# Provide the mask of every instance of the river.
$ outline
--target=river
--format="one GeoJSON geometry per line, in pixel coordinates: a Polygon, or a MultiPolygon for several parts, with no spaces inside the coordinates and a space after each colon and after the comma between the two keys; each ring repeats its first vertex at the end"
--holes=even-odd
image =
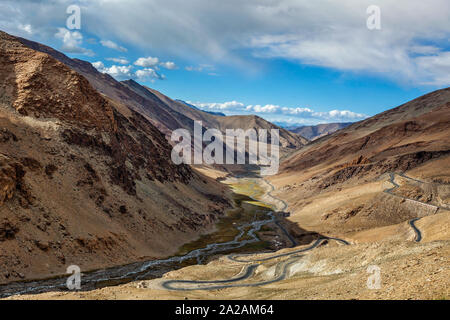
{"type": "MultiPolygon", "coordinates": [[[[237,177],[225,180],[224,183],[228,184],[235,191],[235,198],[236,210],[239,210],[239,218],[235,222],[228,216],[229,224],[224,227],[234,227],[234,233],[232,237],[223,237],[223,241],[212,243],[207,243],[208,236],[202,241],[195,241],[193,249],[185,253],[163,259],[132,263],[127,265],[103,269],[82,273],[81,282],[82,290],[91,290],[108,286],[113,286],[133,281],[153,279],[160,277],[166,272],[190,265],[202,263],[213,255],[237,252],[245,252],[245,248],[259,243],[258,251],[265,250],[264,243],[258,237],[257,233],[262,227],[275,222],[283,232],[287,232],[277,223],[273,208],[285,209],[286,205],[266,202],[260,201],[264,197],[268,197],[274,188],[261,178],[237,177]]],[[[4,298],[12,295],[25,294],[34,294],[52,291],[67,290],[66,283],[68,275],[33,281],[21,281],[0,285],[0,297],[4,298]]]]}

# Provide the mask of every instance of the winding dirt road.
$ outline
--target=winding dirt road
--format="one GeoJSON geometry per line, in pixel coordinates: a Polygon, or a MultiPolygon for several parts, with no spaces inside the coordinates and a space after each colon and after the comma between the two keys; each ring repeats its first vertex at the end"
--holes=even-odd
{"type": "Polygon", "coordinates": [[[411,220],[410,219],[409,223],[413,230],[415,231],[416,235],[415,240],[416,242],[420,242],[422,238],[422,236],[421,232],[417,227],[415,224],[416,221],[420,219],[421,218],[416,218],[411,220]]]}
{"type": "MultiPolygon", "coordinates": [[[[269,212],[269,219],[256,221],[242,225],[238,227],[239,233],[233,240],[223,243],[210,244],[203,248],[194,250],[183,256],[177,256],[159,260],[155,260],[95,271],[83,275],[83,288],[95,288],[123,283],[147,278],[152,275],[155,277],[155,270],[161,269],[165,270],[184,261],[194,258],[200,263],[206,256],[241,247],[259,240],[256,234],[262,226],[272,223],[277,226],[291,243],[290,247],[294,247],[298,244],[276,217],[274,212],[269,212]],[[242,239],[248,229],[247,234],[250,239],[242,239]]],[[[166,289],[183,291],[190,290],[214,290],[232,287],[261,286],[277,282],[286,279],[291,265],[303,257],[299,254],[315,249],[326,241],[333,240],[345,245],[350,245],[346,240],[335,238],[321,237],[306,247],[289,252],[280,254],[266,253],[271,255],[254,259],[245,258],[257,254],[233,254],[226,256],[231,261],[244,264],[241,272],[229,279],[200,281],[192,280],[169,280],[162,282],[161,286],[166,289]],[[251,279],[260,263],[282,257],[289,258],[276,264],[273,277],[267,280],[253,283],[242,283],[245,281],[251,279]]],[[[26,294],[65,289],[67,277],[12,283],[0,286],[0,298],[16,294],[26,294]]],[[[286,211],[288,206],[286,202],[273,196],[272,193],[275,189],[273,185],[265,179],[260,180],[269,186],[266,197],[272,198],[270,202],[279,204],[276,211],[286,211]]],[[[395,175],[421,183],[425,182],[405,176],[404,174],[390,173],[390,181],[393,187],[383,191],[397,197],[407,198],[391,193],[400,186],[395,181],[395,175]]],[[[422,234],[415,224],[419,217],[408,222],[416,234],[416,243],[422,240],[422,234]]],[[[439,208],[450,210],[447,206],[440,206],[439,208]]]]}
{"type": "MultiPolygon", "coordinates": [[[[426,182],[407,176],[403,173],[397,173],[393,172],[389,173],[390,178],[389,181],[394,187],[384,190],[385,193],[407,200],[411,200],[425,205],[430,205],[430,204],[418,200],[412,199],[393,193],[393,191],[400,187],[395,181],[395,177],[396,175],[401,177],[421,184],[425,184],[426,182]]],[[[409,224],[415,233],[415,241],[419,243],[422,239],[422,233],[414,223],[422,218],[416,218],[408,221],[409,224]]],[[[433,205],[435,204],[431,205],[437,208],[445,210],[450,210],[450,207],[439,205],[433,205]]]]}
{"type": "MultiPolygon", "coordinates": [[[[214,290],[235,287],[252,287],[266,285],[286,279],[290,266],[299,260],[302,256],[298,254],[312,250],[317,247],[325,241],[334,240],[345,245],[350,245],[347,241],[337,238],[321,237],[307,247],[285,253],[271,255],[267,257],[250,259],[241,259],[255,254],[232,254],[227,256],[228,259],[234,262],[246,264],[239,274],[229,279],[215,280],[168,280],[161,283],[162,287],[168,290],[186,291],[195,290],[214,290]],[[253,283],[239,283],[251,279],[254,275],[259,263],[282,257],[289,257],[288,259],[276,264],[276,270],[272,279],[253,283]]],[[[401,173],[390,173],[390,182],[394,186],[383,191],[387,193],[405,199],[410,199],[405,197],[394,194],[393,191],[400,187],[395,181],[395,175],[421,183],[425,182],[409,177],[401,173]]],[[[270,190],[266,194],[273,199],[271,202],[278,202],[282,204],[277,210],[285,212],[289,205],[283,200],[275,197],[271,194],[275,189],[271,183],[264,179],[263,182],[270,186],[270,190]]],[[[291,242],[291,247],[295,247],[298,243],[281,224],[275,218],[274,222],[283,232],[291,242]]],[[[420,242],[422,238],[421,232],[414,223],[421,218],[416,218],[409,221],[409,224],[416,234],[415,241],[420,242]]],[[[449,210],[449,208],[436,206],[440,208],[449,210]]]]}
{"type": "MultiPolygon", "coordinates": [[[[219,280],[167,280],[160,283],[160,286],[168,290],[182,291],[201,290],[213,290],[224,289],[234,287],[255,287],[270,284],[281,281],[287,278],[290,266],[299,260],[302,256],[297,254],[312,250],[326,241],[335,240],[345,245],[350,245],[347,241],[337,238],[321,237],[305,248],[298,249],[290,252],[272,255],[263,258],[245,259],[238,259],[241,257],[246,257],[254,255],[254,253],[246,254],[232,254],[227,256],[228,259],[234,262],[246,264],[240,272],[232,278],[219,280]],[[255,275],[255,271],[261,262],[272,260],[280,257],[289,257],[288,259],[276,264],[274,276],[270,279],[264,281],[249,283],[238,283],[250,279],[255,275]]],[[[265,179],[261,180],[271,188],[266,194],[272,199],[272,204],[278,202],[283,205],[277,207],[279,211],[284,211],[289,207],[285,201],[273,196],[272,193],[275,189],[273,185],[265,179]]],[[[281,224],[275,218],[274,222],[283,232],[291,242],[291,247],[295,247],[298,243],[281,224]]]]}
{"type": "MultiPolygon", "coordinates": [[[[215,254],[240,248],[246,245],[260,241],[256,234],[263,226],[273,223],[277,225],[280,229],[288,238],[294,247],[296,244],[295,240],[289,233],[279,222],[273,211],[268,214],[269,219],[262,220],[258,220],[243,224],[237,227],[238,233],[233,240],[225,242],[208,244],[205,247],[193,250],[182,256],[175,256],[164,259],[147,261],[85,273],[83,273],[82,282],[82,288],[91,289],[138,280],[160,277],[162,274],[175,268],[185,261],[195,258],[200,265],[204,258],[215,254]]],[[[65,290],[67,277],[62,276],[56,278],[22,282],[15,282],[3,285],[0,285],[0,298],[18,294],[27,294],[38,293],[55,290],[65,290]]],[[[283,204],[283,208],[288,207],[284,201],[280,200],[283,204]]],[[[274,188],[269,184],[271,189],[270,193],[274,188]]]]}

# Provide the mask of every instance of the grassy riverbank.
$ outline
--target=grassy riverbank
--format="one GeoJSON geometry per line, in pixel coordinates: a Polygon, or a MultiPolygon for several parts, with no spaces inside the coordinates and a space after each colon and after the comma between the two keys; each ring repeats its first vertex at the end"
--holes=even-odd
{"type": "MultiPolygon", "coordinates": [[[[182,246],[176,255],[183,255],[191,251],[199,248],[203,248],[212,243],[221,243],[231,241],[240,233],[238,227],[253,221],[269,219],[269,213],[273,208],[269,205],[257,200],[265,194],[265,190],[254,180],[244,179],[237,180],[233,179],[232,183],[224,182],[230,186],[234,193],[233,198],[235,208],[228,211],[225,216],[216,224],[216,231],[199,237],[198,239],[182,246]]],[[[257,242],[248,244],[242,247],[231,251],[238,252],[254,251],[255,249],[262,250],[268,249],[268,245],[267,241],[259,241],[257,242]]],[[[245,233],[239,240],[249,239],[248,231],[252,228],[244,228],[245,233]]]]}

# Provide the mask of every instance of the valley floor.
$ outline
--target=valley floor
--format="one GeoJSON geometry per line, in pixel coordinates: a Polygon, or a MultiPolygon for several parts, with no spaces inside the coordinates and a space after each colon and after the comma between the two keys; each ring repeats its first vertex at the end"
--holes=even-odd
{"type": "MultiPolygon", "coordinates": [[[[162,278],[151,280],[131,282],[123,285],[82,292],[51,292],[35,295],[15,296],[8,299],[449,299],[449,274],[450,241],[446,234],[449,230],[450,212],[443,209],[439,214],[426,216],[415,223],[422,236],[422,242],[414,242],[416,235],[408,220],[398,224],[373,228],[356,232],[345,232],[345,238],[351,245],[330,239],[318,241],[317,237],[325,237],[316,234],[316,239],[301,241],[298,246],[269,253],[242,256],[234,255],[211,257],[206,265],[194,265],[166,273],[162,278]],[[380,288],[369,288],[368,283],[373,276],[371,267],[380,271],[380,288]]],[[[271,195],[271,188],[261,179],[260,184],[265,186],[266,194],[254,194],[253,196],[275,206],[279,210],[283,209],[283,201],[271,195]]]]}
{"type": "MultiPolygon", "coordinates": [[[[344,246],[328,245],[317,249],[302,257],[290,268],[288,278],[282,281],[264,286],[222,289],[218,290],[170,291],[158,287],[158,281],[137,282],[85,292],[53,292],[29,296],[17,296],[10,299],[210,299],[361,299],[449,299],[449,261],[450,251],[449,240],[419,244],[408,242],[389,242],[344,246]],[[366,284],[371,274],[366,271],[371,264],[380,267],[381,283],[380,289],[369,289],[366,284]]],[[[217,279],[218,272],[224,278],[231,277],[239,272],[242,267],[229,262],[222,258],[212,262],[205,266],[199,265],[185,268],[165,274],[164,279],[217,279]]],[[[257,279],[271,278],[276,261],[268,264],[262,264],[256,271],[257,279]]]]}

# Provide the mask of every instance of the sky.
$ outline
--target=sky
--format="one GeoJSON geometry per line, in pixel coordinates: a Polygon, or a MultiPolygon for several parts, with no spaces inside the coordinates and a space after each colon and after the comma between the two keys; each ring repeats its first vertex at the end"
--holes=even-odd
{"type": "Polygon", "coordinates": [[[404,103],[421,95],[450,85],[450,1],[446,0],[344,0],[340,1],[322,0],[226,0],[83,0],[78,1],[56,0],[43,1],[31,0],[0,0],[0,30],[46,44],[72,57],[89,61],[101,72],[108,73],[118,80],[131,79],[160,91],[174,99],[181,99],[207,111],[216,111],[228,114],[257,114],[270,121],[287,126],[311,125],[320,123],[357,121],[404,103]]]}

